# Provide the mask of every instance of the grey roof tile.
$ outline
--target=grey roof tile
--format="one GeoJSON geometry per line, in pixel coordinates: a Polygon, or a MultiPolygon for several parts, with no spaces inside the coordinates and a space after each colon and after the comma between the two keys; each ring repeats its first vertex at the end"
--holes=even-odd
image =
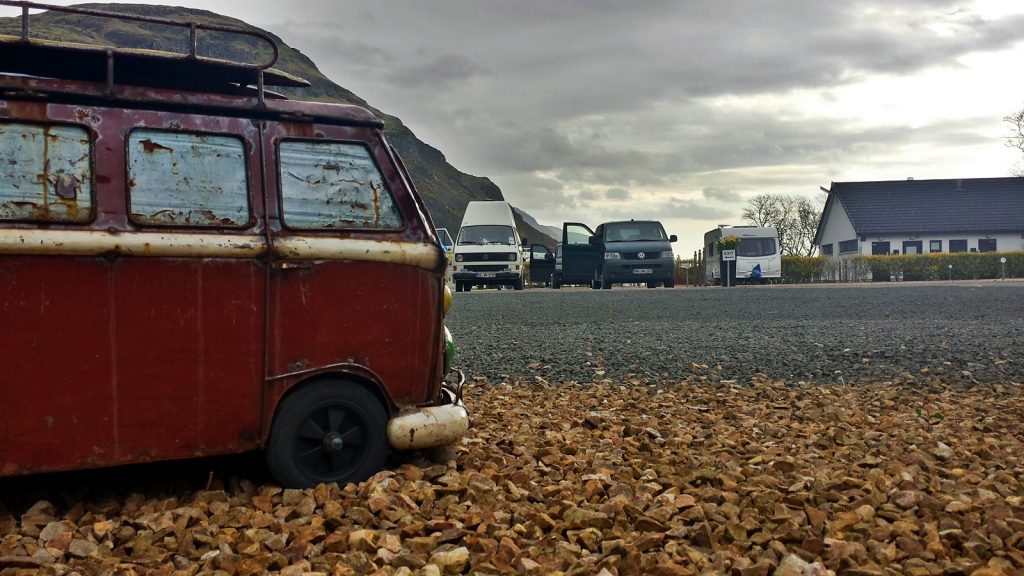
{"type": "Polygon", "coordinates": [[[1024,232],[1024,177],[1006,177],[1002,178],[879,181],[869,182],[833,182],[830,193],[844,206],[858,235],[879,235],[883,234],[983,232],[991,233],[1024,232]]]}

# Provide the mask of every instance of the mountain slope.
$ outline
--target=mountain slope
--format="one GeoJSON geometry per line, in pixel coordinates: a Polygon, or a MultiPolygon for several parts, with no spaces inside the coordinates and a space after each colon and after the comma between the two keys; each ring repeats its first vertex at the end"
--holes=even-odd
{"type": "MultiPolygon", "coordinates": [[[[561,241],[562,230],[558,227],[552,226],[548,226],[541,224],[533,217],[524,211],[518,208],[513,208],[516,216],[522,219],[525,224],[537,230],[549,238],[556,243],[561,241]]],[[[545,244],[548,242],[540,242],[545,244]]]]}
{"type": "MultiPolygon", "coordinates": [[[[380,111],[350,91],[333,82],[321,73],[309,58],[270,34],[279,44],[280,56],[274,67],[306,79],[312,84],[309,88],[277,90],[291,98],[354,104],[367,108],[384,121],[386,136],[402,157],[425,203],[436,226],[457,230],[467,203],[472,200],[503,200],[502,191],[489,179],[466,174],[451,166],[440,151],[423,142],[398,118],[380,111]]],[[[57,12],[45,12],[31,16],[31,37],[73,42],[141,48],[184,53],[188,52],[187,29],[57,12]]],[[[203,10],[176,7],[124,4],[82,4],[77,7],[185,21],[192,21],[260,30],[242,21],[203,10]]],[[[270,52],[258,43],[219,33],[199,32],[199,55],[249,62],[263,61],[270,52]]],[[[0,18],[0,34],[20,35],[21,27],[20,17],[0,18]]],[[[521,232],[523,236],[541,238],[538,231],[524,222],[521,232]]]]}

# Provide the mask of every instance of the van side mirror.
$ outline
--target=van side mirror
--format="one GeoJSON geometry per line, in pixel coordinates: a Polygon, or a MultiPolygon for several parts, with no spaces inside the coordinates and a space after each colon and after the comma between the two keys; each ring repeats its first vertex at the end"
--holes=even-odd
{"type": "Polygon", "coordinates": [[[528,239],[524,237],[521,242],[522,247],[525,248],[528,246],[528,239]]]}
{"type": "Polygon", "coordinates": [[[597,235],[593,235],[588,237],[588,243],[592,246],[599,246],[602,244],[600,239],[597,235]]]}
{"type": "Polygon", "coordinates": [[[676,235],[675,236],[674,234],[670,236],[669,241],[672,242],[677,242],[678,239],[676,235]]]}

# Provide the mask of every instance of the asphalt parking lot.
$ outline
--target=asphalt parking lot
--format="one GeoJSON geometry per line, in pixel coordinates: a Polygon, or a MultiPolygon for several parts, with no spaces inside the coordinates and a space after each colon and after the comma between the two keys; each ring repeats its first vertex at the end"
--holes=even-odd
{"type": "Polygon", "coordinates": [[[747,381],[757,373],[786,382],[848,383],[869,380],[985,382],[1023,381],[1024,373],[1020,354],[1024,347],[1024,281],[985,281],[981,282],[863,284],[654,289],[616,287],[610,291],[583,289],[484,290],[457,294],[447,322],[459,347],[457,362],[469,375],[496,382],[527,378],[553,382],[632,381],[651,383],[682,381],[692,375],[710,380],[747,381]]]}

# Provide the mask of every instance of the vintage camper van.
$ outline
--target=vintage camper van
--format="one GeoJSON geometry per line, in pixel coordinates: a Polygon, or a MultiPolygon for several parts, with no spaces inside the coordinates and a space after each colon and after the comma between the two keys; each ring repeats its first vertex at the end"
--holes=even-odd
{"type": "Polygon", "coordinates": [[[383,137],[381,121],[362,107],[286,100],[264,86],[306,86],[305,80],[271,69],[278,50],[271,37],[251,30],[46,5],[51,10],[178,28],[191,53],[171,54],[104,46],[70,45],[35,39],[25,6],[20,37],[0,37],[0,361],[0,477],[264,449],[271,474],[283,485],[299,487],[364,479],[382,468],[389,450],[450,445],[466,432],[469,422],[457,377],[446,383],[455,351],[446,327],[445,255],[426,210],[396,152],[383,137]],[[195,30],[212,30],[264,45],[272,56],[262,63],[229,62],[203,56],[195,30]]]}

